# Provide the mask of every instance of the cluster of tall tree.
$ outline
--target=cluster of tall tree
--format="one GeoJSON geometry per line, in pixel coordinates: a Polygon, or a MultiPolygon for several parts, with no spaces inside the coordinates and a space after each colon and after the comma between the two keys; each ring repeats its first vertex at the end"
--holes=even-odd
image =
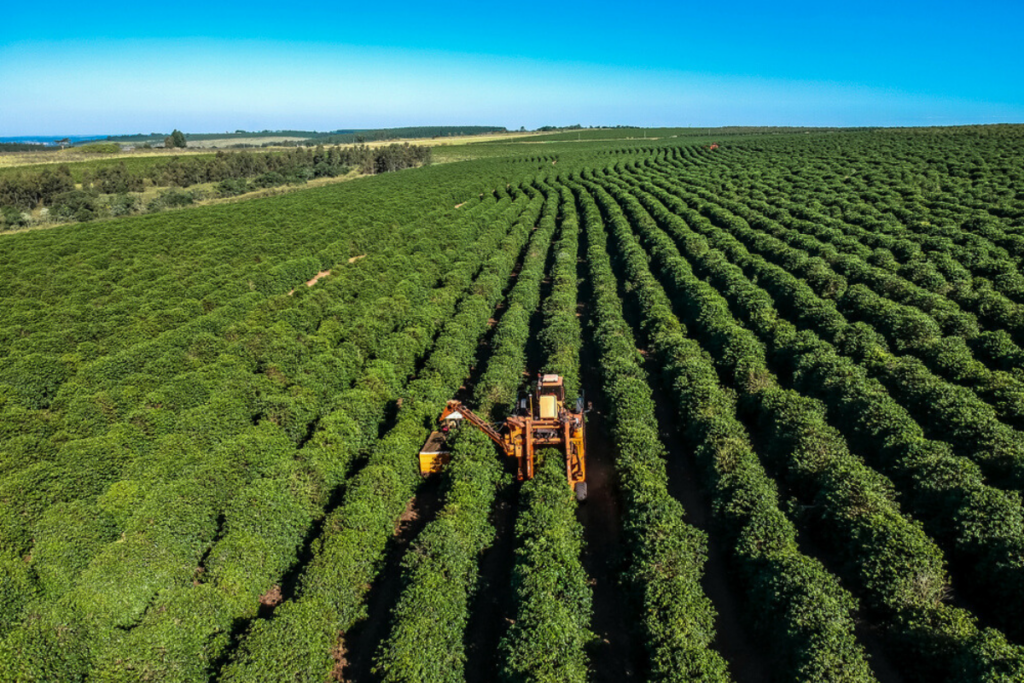
{"type": "Polygon", "coordinates": [[[35,172],[27,172],[19,174],[0,176],[0,207],[9,207],[26,210],[42,205],[49,205],[57,195],[75,189],[75,182],[67,165],[54,166],[35,172]]]}
{"type": "Polygon", "coordinates": [[[165,148],[183,148],[187,147],[187,141],[185,135],[179,130],[175,129],[170,136],[165,137],[164,142],[165,148]]]}
{"type": "Polygon", "coordinates": [[[153,168],[148,176],[154,185],[186,187],[200,183],[249,178],[262,179],[269,174],[275,174],[282,177],[282,182],[302,182],[313,178],[342,176],[354,167],[364,174],[390,172],[431,163],[430,147],[405,144],[393,144],[374,148],[368,146],[297,148],[278,153],[239,152],[233,153],[219,152],[211,159],[176,157],[153,168]]]}

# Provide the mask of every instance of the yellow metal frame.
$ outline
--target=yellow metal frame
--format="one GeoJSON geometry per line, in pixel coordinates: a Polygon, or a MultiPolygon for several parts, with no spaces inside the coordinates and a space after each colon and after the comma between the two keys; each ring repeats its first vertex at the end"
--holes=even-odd
{"type": "MultiPolygon", "coordinates": [[[[562,378],[556,375],[545,375],[539,380],[536,395],[529,398],[529,416],[515,416],[507,418],[500,433],[458,401],[449,401],[439,420],[443,422],[454,415],[466,420],[489,436],[507,456],[515,458],[517,462],[517,479],[521,481],[534,477],[534,457],[536,448],[547,446],[559,447],[566,454],[566,476],[571,489],[586,479],[586,459],[585,418],[583,412],[571,412],[565,408],[562,378]],[[535,409],[540,412],[541,417],[534,417],[535,409]]],[[[449,461],[450,455],[445,448],[445,435],[440,432],[433,432],[419,455],[419,469],[422,476],[440,471],[449,461]]]]}

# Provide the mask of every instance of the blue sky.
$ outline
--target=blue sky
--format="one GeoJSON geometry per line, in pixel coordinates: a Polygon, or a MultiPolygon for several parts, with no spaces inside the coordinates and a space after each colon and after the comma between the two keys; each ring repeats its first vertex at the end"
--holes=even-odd
{"type": "Polygon", "coordinates": [[[938,125],[1024,121],[1024,2],[979,2],[749,3],[579,3],[505,5],[404,3],[318,6],[260,3],[203,3],[188,1],[169,7],[133,3],[20,3],[5,8],[0,33],[0,136],[167,131],[175,127],[194,133],[241,129],[328,129],[438,124],[470,124],[536,127],[542,125],[938,125]]]}

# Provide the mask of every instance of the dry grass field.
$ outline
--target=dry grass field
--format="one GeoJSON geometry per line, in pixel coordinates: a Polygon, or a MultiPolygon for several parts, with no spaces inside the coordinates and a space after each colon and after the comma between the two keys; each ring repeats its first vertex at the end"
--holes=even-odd
{"type": "Polygon", "coordinates": [[[25,152],[16,152],[0,153],[0,168],[5,168],[45,164],[68,164],[106,159],[114,159],[164,156],[168,157],[195,154],[209,154],[208,150],[198,148],[170,149],[157,148],[149,149],[135,149],[130,151],[112,154],[83,153],[73,148],[62,150],[52,150],[25,152]]]}
{"type": "Polygon", "coordinates": [[[260,147],[266,144],[277,145],[284,142],[300,141],[306,139],[302,137],[288,136],[277,136],[269,137],[240,137],[220,138],[197,140],[188,140],[189,149],[201,149],[230,148],[236,145],[250,145],[260,147]]]}

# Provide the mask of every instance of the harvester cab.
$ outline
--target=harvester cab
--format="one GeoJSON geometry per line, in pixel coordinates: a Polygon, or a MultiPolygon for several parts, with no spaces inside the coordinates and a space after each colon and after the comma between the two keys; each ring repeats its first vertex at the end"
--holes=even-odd
{"type": "Polygon", "coordinates": [[[585,408],[583,398],[578,399],[571,408],[566,405],[564,381],[560,375],[544,374],[538,376],[534,390],[518,401],[515,414],[498,424],[487,423],[457,400],[449,401],[439,419],[440,429],[431,433],[419,455],[420,475],[425,476],[441,470],[451,457],[447,444],[448,436],[467,422],[485,433],[509,457],[516,458],[517,480],[531,479],[534,474],[535,448],[548,446],[557,447],[566,455],[566,477],[578,500],[585,500],[587,495],[585,456],[585,408]]]}

